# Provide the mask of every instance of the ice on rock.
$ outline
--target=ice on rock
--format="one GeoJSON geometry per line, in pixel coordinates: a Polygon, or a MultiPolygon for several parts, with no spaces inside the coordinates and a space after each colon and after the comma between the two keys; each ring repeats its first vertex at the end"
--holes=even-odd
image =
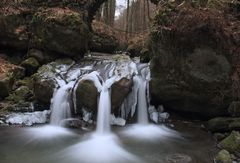
{"type": "Polygon", "coordinates": [[[120,117],[116,118],[112,113],[111,115],[111,122],[110,123],[111,125],[124,126],[126,125],[126,120],[122,118],[118,118],[120,117]]]}
{"type": "Polygon", "coordinates": [[[42,124],[47,123],[50,112],[51,111],[46,110],[41,112],[40,111],[36,112],[28,113],[13,113],[9,114],[6,118],[6,123],[18,125],[23,125],[32,126],[34,124],[42,124]]]}
{"type": "Polygon", "coordinates": [[[158,123],[159,121],[159,114],[155,108],[154,106],[149,106],[149,110],[150,118],[153,122],[158,123]]]}

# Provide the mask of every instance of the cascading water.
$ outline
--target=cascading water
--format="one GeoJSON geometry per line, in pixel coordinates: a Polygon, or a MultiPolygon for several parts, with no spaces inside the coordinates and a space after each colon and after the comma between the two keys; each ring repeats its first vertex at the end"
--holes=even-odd
{"type": "Polygon", "coordinates": [[[142,77],[138,76],[135,76],[134,79],[138,85],[138,97],[137,110],[138,114],[137,119],[138,117],[138,123],[141,124],[148,124],[148,115],[147,106],[148,108],[147,104],[146,91],[146,81],[144,81],[142,77]]]}
{"type": "Polygon", "coordinates": [[[176,132],[164,126],[160,126],[151,124],[149,122],[149,115],[148,113],[149,109],[154,108],[154,107],[150,105],[149,89],[150,73],[149,65],[145,64],[137,64],[136,67],[137,72],[135,76],[133,78],[134,84],[132,93],[130,94],[123,104],[121,109],[123,117],[127,117],[127,116],[131,109],[131,116],[133,116],[133,114],[136,108],[137,108],[137,124],[132,125],[126,129],[122,132],[123,135],[129,137],[133,137],[150,141],[154,141],[156,139],[167,137],[174,137],[178,134],[176,132]]]}
{"type": "Polygon", "coordinates": [[[62,120],[66,119],[71,117],[70,105],[69,101],[70,90],[72,87],[72,85],[68,84],[59,88],[54,94],[52,102],[51,111],[50,124],[53,125],[60,125],[62,120]]]}
{"type": "Polygon", "coordinates": [[[98,108],[97,126],[97,128],[96,132],[99,134],[103,134],[110,133],[110,116],[111,104],[109,92],[108,88],[105,86],[104,86],[100,94],[100,96],[98,108]]]}
{"type": "MultiPolygon", "coordinates": [[[[56,77],[57,87],[52,99],[50,125],[36,128],[30,128],[31,132],[34,136],[30,135],[31,141],[38,142],[39,138],[45,141],[47,137],[54,141],[63,136],[65,140],[60,139],[63,144],[69,138],[67,148],[61,151],[57,149],[55,154],[47,156],[54,160],[46,162],[59,162],[63,163],[67,162],[76,163],[121,163],[125,162],[130,163],[140,163],[141,161],[152,162],[165,162],[161,152],[156,154],[154,151],[159,151],[159,148],[152,146],[151,141],[162,150],[166,152],[166,146],[161,142],[169,143],[166,138],[179,137],[177,133],[163,126],[150,124],[149,119],[153,120],[149,114],[150,109],[156,109],[150,105],[149,88],[150,74],[149,65],[145,64],[135,63],[128,59],[122,62],[113,60],[104,62],[100,61],[89,62],[83,65],[77,64],[63,68],[61,71],[56,71],[61,77],[56,77]],[[65,128],[61,127],[62,121],[71,117],[71,110],[76,109],[76,89],[79,83],[84,80],[90,80],[95,86],[99,94],[98,105],[97,126],[95,131],[89,134],[86,131],[78,130],[75,136],[65,128]],[[111,107],[112,85],[125,77],[133,83],[132,89],[123,102],[121,108],[118,113],[125,120],[134,116],[137,111],[137,124],[129,125],[120,131],[117,137],[111,130],[110,121],[112,120],[111,107]],[[123,140],[124,144],[128,146],[128,150],[132,151],[141,158],[141,160],[124,149],[121,145],[120,140],[123,140]],[[153,161],[148,161],[149,159],[154,158],[153,161]],[[80,136],[79,133],[85,133],[80,136]],[[140,138],[141,142],[136,139],[140,138]],[[74,141],[76,144],[72,145],[74,141]],[[146,143],[142,139],[147,141],[146,143]]],[[[57,142],[55,146],[56,148],[60,147],[57,142]]],[[[159,117],[156,117],[156,124],[159,117]]],[[[120,130],[116,128],[115,132],[120,130]]],[[[88,118],[94,118],[90,116],[88,118]]]]}
{"type": "Polygon", "coordinates": [[[108,73],[103,76],[107,81],[103,81],[102,85],[100,79],[102,79],[97,72],[93,72],[83,77],[84,80],[92,80],[95,85],[100,93],[98,108],[97,125],[96,131],[91,135],[89,139],[85,141],[68,148],[68,149],[63,152],[67,158],[71,158],[73,162],[93,163],[100,162],[106,163],[119,162],[139,162],[139,160],[133,155],[129,153],[121,147],[117,136],[112,133],[110,129],[110,124],[111,104],[110,89],[112,85],[117,79],[113,72],[114,68],[108,73]]]}

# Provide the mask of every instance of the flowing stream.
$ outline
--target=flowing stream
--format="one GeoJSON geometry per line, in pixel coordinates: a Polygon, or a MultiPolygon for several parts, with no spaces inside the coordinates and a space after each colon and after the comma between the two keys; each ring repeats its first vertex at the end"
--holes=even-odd
{"type": "MultiPolygon", "coordinates": [[[[157,125],[150,123],[149,119],[154,120],[158,122],[159,114],[154,107],[150,105],[149,87],[150,75],[149,64],[142,64],[133,61],[126,57],[122,60],[108,59],[97,59],[80,64],[64,65],[57,70],[58,75],[55,79],[57,82],[56,89],[53,95],[51,106],[51,110],[50,125],[43,126],[24,129],[24,134],[17,136],[24,140],[19,146],[27,145],[12,152],[17,157],[7,157],[4,151],[9,151],[14,143],[7,146],[4,142],[0,150],[0,154],[3,163],[11,162],[28,163],[41,163],[46,162],[59,163],[63,163],[67,162],[72,163],[138,163],[144,162],[161,163],[168,163],[177,158],[186,163],[194,161],[195,154],[186,151],[182,152],[182,147],[187,147],[192,148],[179,133],[162,125],[157,125]],[[93,82],[99,94],[98,101],[97,122],[95,131],[89,132],[78,130],[70,130],[62,127],[63,122],[71,118],[76,110],[76,88],[80,82],[85,80],[88,80],[93,82]],[[111,100],[112,85],[124,78],[132,80],[133,84],[130,92],[125,98],[119,110],[119,119],[122,125],[130,118],[137,116],[137,123],[121,128],[115,128],[111,130],[112,113],[111,100]],[[150,111],[152,109],[156,119],[151,119],[150,111]],[[31,158],[26,157],[27,151],[31,151],[31,158]],[[44,150],[49,148],[49,151],[44,150]],[[44,156],[44,158],[39,157],[44,156]]],[[[93,115],[82,108],[83,114],[83,118],[87,116],[86,121],[93,120],[93,116],[86,115],[93,115]]],[[[203,161],[198,163],[203,163],[207,160],[198,157],[198,159],[203,161]]],[[[8,138],[4,137],[0,134],[1,141],[8,138]]],[[[12,132],[4,129],[2,129],[4,133],[12,132]]],[[[205,144],[210,144],[207,138],[205,144]]],[[[14,139],[9,138],[12,143],[14,139]]]]}

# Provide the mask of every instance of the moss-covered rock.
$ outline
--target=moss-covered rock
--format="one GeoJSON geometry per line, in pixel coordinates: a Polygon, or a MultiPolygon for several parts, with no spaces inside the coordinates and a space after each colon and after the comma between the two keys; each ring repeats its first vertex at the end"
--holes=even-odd
{"type": "Polygon", "coordinates": [[[0,32],[1,30],[0,36],[1,40],[0,41],[0,45],[17,49],[18,50],[27,50],[29,43],[29,34],[27,29],[29,22],[30,24],[29,16],[31,16],[31,14],[30,9],[29,9],[22,7],[16,8],[10,5],[6,6],[3,6],[0,11],[0,32]]]}
{"type": "Polygon", "coordinates": [[[152,80],[150,84],[150,88],[153,104],[163,104],[166,108],[183,113],[184,112],[191,113],[191,115],[208,117],[224,116],[228,114],[227,109],[233,98],[232,89],[232,82],[231,77],[233,70],[233,58],[237,53],[233,54],[232,49],[236,48],[235,40],[230,36],[231,34],[225,28],[229,23],[227,18],[223,14],[219,14],[219,12],[192,8],[185,6],[174,7],[174,5],[164,8],[160,8],[156,14],[150,36],[149,47],[152,56],[151,65],[151,70],[152,80]]]}
{"type": "Polygon", "coordinates": [[[43,48],[47,50],[69,56],[75,56],[82,55],[86,50],[88,43],[90,39],[90,34],[89,27],[83,19],[83,15],[80,13],[69,9],[59,8],[49,8],[45,9],[40,9],[33,17],[34,34],[35,34],[33,42],[35,47],[43,48]]]}
{"type": "Polygon", "coordinates": [[[35,49],[30,49],[27,54],[28,59],[29,58],[32,57],[36,59],[39,63],[43,63],[45,59],[43,52],[39,50],[35,49]]]}
{"type": "Polygon", "coordinates": [[[24,79],[18,80],[16,81],[14,85],[15,85],[16,88],[23,86],[27,86],[31,91],[33,88],[33,81],[31,77],[25,77],[24,79]]]}
{"type": "Polygon", "coordinates": [[[61,79],[61,76],[59,76],[59,72],[61,71],[65,71],[75,63],[73,60],[65,58],[66,59],[60,59],[45,65],[44,65],[38,69],[38,72],[32,76],[33,78],[33,89],[34,95],[36,99],[39,103],[44,105],[46,106],[50,106],[51,99],[53,95],[55,88],[57,88],[59,86],[57,80],[55,79],[60,77],[61,79]]]}
{"type": "Polygon", "coordinates": [[[82,56],[88,47],[89,42],[91,38],[91,27],[90,25],[96,12],[100,6],[105,0],[93,1],[82,0],[77,2],[75,1],[50,1],[46,0],[42,1],[30,0],[22,0],[19,2],[1,3],[0,12],[0,47],[5,46],[20,50],[27,51],[29,47],[39,49],[59,55],[72,56],[82,56]]]}
{"type": "Polygon", "coordinates": [[[232,131],[232,133],[218,144],[224,149],[232,153],[238,152],[239,154],[240,150],[240,133],[235,131],[232,131]]]}
{"type": "Polygon", "coordinates": [[[21,65],[23,67],[26,69],[26,73],[27,75],[31,75],[35,73],[38,69],[40,66],[39,62],[37,61],[38,60],[32,57],[31,57],[27,59],[22,62],[21,65]]]}
{"type": "Polygon", "coordinates": [[[11,101],[15,103],[24,103],[26,101],[31,101],[33,98],[32,99],[33,95],[33,94],[31,90],[26,86],[22,86],[20,87],[11,93],[6,99],[6,100],[11,101]]]}
{"type": "Polygon", "coordinates": [[[232,161],[231,156],[229,152],[225,150],[222,150],[217,154],[216,159],[216,163],[232,163],[232,161]]]}
{"type": "Polygon", "coordinates": [[[91,51],[99,52],[112,53],[116,50],[119,45],[117,39],[113,36],[109,36],[108,34],[98,33],[94,33],[92,39],[92,41],[90,43],[90,47],[91,51]]]}
{"type": "Polygon", "coordinates": [[[239,129],[240,127],[240,118],[236,118],[224,117],[218,117],[213,119],[212,119],[208,121],[208,129],[213,132],[224,131],[231,131],[233,129],[239,129]]]}
{"type": "Polygon", "coordinates": [[[92,111],[96,113],[97,109],[97,99],[99,94],[97,89],[92,81],[88,80],[84,80],[79,83],[77,88],[76,91],[76,98],[77,110],[80,114],[82,108],[86,109],[88,111],[92,111]]]}

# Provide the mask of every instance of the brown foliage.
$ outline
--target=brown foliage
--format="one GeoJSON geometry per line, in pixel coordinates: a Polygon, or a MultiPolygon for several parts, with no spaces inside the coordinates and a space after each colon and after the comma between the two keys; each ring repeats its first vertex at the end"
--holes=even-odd
{"type": "Polygon", "coordinates": [[[8,62],[2,57],[0,55],[0,79],[3,79],[7,74],[9,72],[15,69],[17,66],[12,64],[8,62]]]}

